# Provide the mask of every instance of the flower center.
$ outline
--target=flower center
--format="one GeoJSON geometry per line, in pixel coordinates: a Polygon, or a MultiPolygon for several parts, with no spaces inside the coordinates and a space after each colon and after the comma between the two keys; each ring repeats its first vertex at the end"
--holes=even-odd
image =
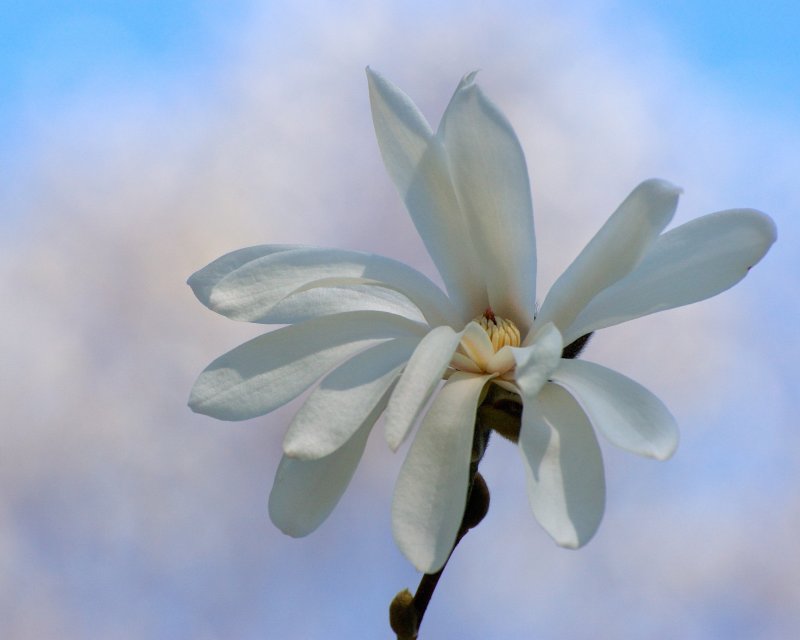
{"type": "Polygon", "coordinates": [[[494,374],[502,378],[513,378],[514,358],[509,350],[502,351],[504,347],[519,347],[521,342],[520,332],[513,322],[495,315],[491,309],[487,309],[483,314],[468,324],[464,331],[459,345],[450,362],[452,369],[468,372],[483,374],[487,373],[494,374]]]}
{"type": "Polygon", "coordinates": [[[490,340],[495,353],[505,346],[517,347],[520,346],[521,340],[519,329],[511,321],[495,315],[491,308],[487,308],[485,312],[479,317],[473,320],[484,329],[490,340]]]}

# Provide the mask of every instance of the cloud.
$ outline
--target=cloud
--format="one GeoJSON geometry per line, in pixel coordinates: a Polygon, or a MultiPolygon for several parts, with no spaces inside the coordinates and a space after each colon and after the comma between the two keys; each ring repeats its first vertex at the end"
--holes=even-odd
{"type": "MultiPolygon", "coordinates": [[[[666,47],[644,52],[615,34],[578,4],[558,10],[514,5],[490,11],[480,3],[423,5],[297,3],[294,9],[254,8],[246,24],[219,37],[220,60],[196,75],[177,78],[171,90],[118,82],[111,91],[89,85],[58,113],[43,105],[32,123],[15,206],[24,216],[4,221],[2,296],[10,310],[0,342],[6,365],[0,373],[5,405],[0,538],[0,634],[4,637],[323,637],[386,636],[385,607],[395,592],[416,579],[392,544],[388,521],[390,491],[401,456],[390,456],[377,433],[350,491],[329,523],[307,540],[290,541],[266,520],[266,499],[291,408],[248,424],[222,424],[189,413],[184,403],[194,377],[211,359],[259,331],[215,316],[195,302],[183,281],[194,270],[228,250],[264,242],[317,244],[374,251],[410,262],[432,274],[432,266],[383,170],[371,129],[363,68],[371,63],[407,90],[434,124],[462,73],[481,66],[480,82],[517,127],[532,174],[543,291],[634,185],[653,174],[672,179],[687,189],[680,220],[735,204],[780,206],[780,228],[798,198],[788,187],[796,162],[778,139],[796,140],[797,132],[741,112],[702,83],[666,47]]],[[[725,428],[742,415],[756,420],[760,398],[771,393],[772,414],[754,430],[789,436],[790,357],[775,371],[772,360],[788,330],[776,311],[788,303],[768,283],[788,290],[797,258],[777,250],[738,289],[711,303],[645,320],[596,336],[589,357],[625,371],[663,396],[684,425],[684,442],[676,460],[655,466],[609,451],[610,512],[597,540],[577,555],[557,549],[540,533],[525,503],[522,470],[511,447],[496,444],[485,466],[496,505],[444,579],[424,629],[431,637],[446,636],[459,624],[464,637],[527,637],[532,624],[543,635],[585,639],[603,627],[619,638],[652,636],[668,621],[678,637],[726,637],[738,611],[779,636],[793,624],[786,603],[800,568],[785,561],[786,531],[796,530],[797,506],[786,481],[772,480],[773,500],[765,503],[758,492],[722,492],[753,481],[736,470],[702,464],[720,438],[734,459],[755,455],[750,471],[788,457],[783,439],[773,436],[752,449],[749,424],[725,428]],[[687,503],[686,488],[707,482],[721,493],[702,492],[687,503]],[[767,541],[750,518],[773,522],[767,541]],[[714,544],[695,545],[692,533],[707,532],[714,544]],[[576,601],[589,611],[588,623],[572,614],[576,601]]]]}

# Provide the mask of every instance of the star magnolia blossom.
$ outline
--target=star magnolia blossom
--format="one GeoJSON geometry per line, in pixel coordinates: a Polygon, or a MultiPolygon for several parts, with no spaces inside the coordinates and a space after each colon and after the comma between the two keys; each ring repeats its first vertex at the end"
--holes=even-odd
{"type": "Polygon", "coordinates": [[[352,477],[373,424],[383,413],[389,446],[396,450],[423,416],[397,481],[392,508],[393,530],[400,549],[421,572],[434,572],[443,565],[455,540],[465,507],[476,410],[492,383],[518,394],[523,404],[518,444],[527,473],[530,502],[537,520],[560,546],[578,548],[594,535],[604,511],[606,481],[596,431],[618,447],[660,460],[671,456],[679,439],[674,419],[658,399],[639,384],[598,364],[561,357],[565,346],[595,330],[716,295],[740,281],[777,238],[773,221],[759,211],[740,209],[711,214],[662,234],[675,212],[680,189],[662,180],[647,180],[634,189],[554,285],[536,313],[536,257],[530,189],[524,155],[510,123],[468,75],[460,82],[435,134],[409,98],[377,73],[367,70],[373,119],[383,159],[446,286],[446,294],[419,272],[394,260],[366,253],[296,246],[257,246],[229,253],[193,275],[189,282],[198,298],[211,310],[240,321],[288,325],[251,340],[214,361],[198,378],[189,400],[192,410],[225,420],[242,420],[266,414],[295,398],[319,381],[290,424],[269,504],[271,519],[292,537],[309,534],[330,514],[352,477]]]}

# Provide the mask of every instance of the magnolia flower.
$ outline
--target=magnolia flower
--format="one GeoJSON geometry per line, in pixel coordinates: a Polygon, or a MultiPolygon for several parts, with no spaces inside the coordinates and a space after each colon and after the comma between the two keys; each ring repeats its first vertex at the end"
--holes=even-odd
{"type": "Polygon", "coordinates": [[[596,432],[624,450],[658,459],[670,457],[679,441],[675,421],[660,400],[636,382],[599,364],[564,357],[567,346],[598,329],[716,295],[740,281],[777,238],[773,221],[759,211],[740,209],[711,214],[662,234],[675,212],[680,189],[662,180],[647,180],[634,189],[552,287],[537,312],[535,236],[527,168],[518,139],[502,112],[482,94],[471,73],[460,82],[435,133],[408,97],[375,72],[367,70],[373,119],[382,158],[444,282],[446,294],[418,271],[391,259],[366,253],[296,246],[257,246],[229,253],[193,275],[188,282],[205,306],[232,319],[285,326],[255,338],[215,360],[198,378],[189,400],[192,410],[225,420],[244,420],[271,412],[315,385],[289,426],[269,505],[271,519],[292,537],[309,534],[330,514],[350,481],[375,421],[384,414],[387,443],[395,451],[422,418],[397,480],[392,507],[393,532],[400,549],[421,572],[434,572],[443,565],[454,543],[465,507],[476,411],[491,384],[519,395],[523,408],[517,442],[527,474],[530,504],[537,520],[560,546],[582,547],[597,530],[605,505],[604,469],[596,432]]]}

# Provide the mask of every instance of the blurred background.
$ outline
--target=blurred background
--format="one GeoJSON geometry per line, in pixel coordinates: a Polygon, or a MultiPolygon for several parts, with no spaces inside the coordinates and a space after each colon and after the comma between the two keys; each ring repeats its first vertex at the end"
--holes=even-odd
{"type": "Polygon", "coordinates": [[[546,2],[279,2],[3,0],[0,4],[0,354],[0,637],[8,640],[139,639],[390,638],[386,608],[397,590],[416,587],[418,576],[393,544],[390,525],[391,490],[404,453],[390,454],[378,426],[348,492],[329,520],[308,539],[288,539],[269,522],[266,506],[283,435],[296,403],[261,419],[231,425],[193,414],[184,406],[194,378],[212,359],[261,331],[215,315],[196,302],[185,282],[188,275],[228,250],[261,243],[301,243],[371,251],[409,262],[435,278],[433,268],[381,164],[370,118],[364,69],[368,63],[406,90],[435,126],[460,76],[471,70],[517,128],[531,173],[539,254],[539,291],[546,289],[630,190],[644,178],[663,177],[685,188],[676,224],[715,210],[747,205],[769,212],[779,225],[779,242],[739,286],[710,301],[601,331],[584,356],[631,376],[661,396],[680,422],[683,442],[672,460],[658,464],[604,446],[609,485],[607,515],[595,540],[578,552],[557,548],[533,520],[525,497],[523,468],[514,445],[495,439],[482,466],[493,496],[489,516],[459,547],[426,614],[422,638],[507,639],[782,639],[800,636],[800,436],[798,430],[800,158],[800,10],[791,2],[655,2],[628,0],[546,2]]]}

